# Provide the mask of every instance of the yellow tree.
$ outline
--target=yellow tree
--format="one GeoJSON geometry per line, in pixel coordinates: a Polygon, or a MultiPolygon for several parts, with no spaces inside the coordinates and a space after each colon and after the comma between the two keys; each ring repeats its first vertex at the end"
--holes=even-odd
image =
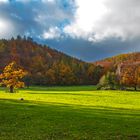
{"type": "Polygon", "coordinates": [[[5,67],[3,72],[1,75],[0,73],[1,85],[4,85],[9,88],[10,93],[13,93],[14,92],[14,88],[17,88],[24,87],[24,82],[21,81],[21,79],[28,73],[26,72],[22,69],[17,66],[16,63],[17,62],[11,62],[10,64],[5,67]]]}

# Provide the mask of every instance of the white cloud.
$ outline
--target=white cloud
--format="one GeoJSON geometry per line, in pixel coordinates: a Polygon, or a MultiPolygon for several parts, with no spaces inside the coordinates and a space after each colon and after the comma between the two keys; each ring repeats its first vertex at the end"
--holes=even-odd
{"type": "Polygon", "coordinates": [[[8,0],[0,0],[0,4],[2,3],[6,3],[10,1],[8,0]]]}
{"type": "MultiPolygon", "coordinates": [[[[22,3],[32,2],[33,0],[16,0],[17,2],[22,2],[22,3]]],[[[48,3],[49,1],[50,3],[54,3],[55,2],[55,0],[41,0],[41,2],[48,3]]],[[[3,0],[4,1],[4,0],[3,0]]],[[[5,1],[6,1],[6,0],[5,1]]]]}
{"type": "Polygon", "coordinates": [[[54,0],[42,0],[42,2],[49,2],[54,3],[56,1],[54,0]]]}
{"type": "MultiPolygon", "coordinates": [[[[16,0],[17,2],[28,3],[28,2],[32,2],[33,0],[16,0]]],[[[53,3],[55,0],[42,0],[40,2],[44,2],[44,3],[50,2],[53,3]]],[[[4,1],[4,0],[3,0],[4,1]]],[[[6,0],[5,1],[6,1],[6,0]]],[[[37,1],[37,0],[36,0],[37,1]]]]}
{"type": "MultiPolygon", "coordinates": [[[[7,26],[7,30],[5,29],[3,30],[2,31],[0,27],[0,38],[9,38],[10,35],[12,36],[10,37],[17,35],[18,34],[23,35],[27,33],[30,33],[31,36],[42,36],[45,30],[47,32],[45,36],[49,35],[47,36],[50,38],[53,36],[55,37],[58,36],[58,30],[62,30],[68,20],[69,20],[74,17],[73,16],[72,11],[71,13],[72,8],[65,10],[65,8],[62,0],[15,0],[11,1],[7,0],[8,4],[6,3],[7,4],[4,3],[0,4],[0,18],[2,18],[9,22],[13,29],[13,34],[10,34],[9,36],[9,32],[11,32],[11,29],[6,25],[8,24],[4,25],[7,26]],[[54,30],[57,31],[57,35],[50,35],[54,30]],[[58,29],[59,26],[62,29],[58,29]],[[51,28],[53,27],[54,29],[51,28]],[[1,35],[3,34],[4,36],[1,35]],[[16,30],[16,34],[15,33],[16,30]]],[[[0,21],[0,22],[4,22],[5,21],[0,21]]]]}
{"type": "Polygon", "coordinates": [[[49,30],[44,32],[43,34],[43,38],[46,39],[52,39],[56,38],[56,39],[61,37],[61,32],[59,28],[57,27],[53,27],[49,28],[49,30]]]}
{"type": "Polygon", "coordinates": [[[9,38],[10,37],[16,33],[16,31],[13,24],[8,20],[0,18],[0,38],[9,38]]]}
{"type": "Polygon", "coordinates": [[[18,2],[27,3],[33,1],[31,0],[15,0],[18,2]]]}
{"type": "Polygon", "coordinates": [[[80,0],[76,0],[77,9],[75,15],[75,20],[69,25],[68,25],[64,28],[64,32],[68,34],[73,37],[83,38],[88,40],[91,41],[99,41],[107,38],[114,37],[121,38],[122,40],[138,38],[140,37],[140,9],[140,1],[136,0],[88,0],[84,1],[80,0]]]}

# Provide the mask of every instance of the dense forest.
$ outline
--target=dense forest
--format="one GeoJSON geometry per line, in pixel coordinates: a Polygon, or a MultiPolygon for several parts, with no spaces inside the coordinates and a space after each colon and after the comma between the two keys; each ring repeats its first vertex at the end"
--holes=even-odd
{"type": "Polygon", "coordinates": [[[101,82],[102,83],[114,83],[114,85],[118,84],[122,86],[122,85],[136,88],[136,87],[140,86],[140,53],[135,53],[123,54],[116,56],[111,57],[103,60],[92,63],[88,63],[67,55],[63,53],[51,48],[46,45],[42,45],[37,43],[30,38],[25,37],[17,36],[17,38],[11,38],[10,40],[0,39],[0,73],[2,73],[5,66],[14,61],[19,66],[28,72],[28,74],[23,80],[27,86],[32,85],[95,85],[101,82]],[[115,79],[112,82],[111,79],[115,79]],[[108,79],[108,81],[105,80],[108,79]]]}
{"type": "Polygon", "coordinates": [[[23,38],[19,36],[16,37],[18,38],[11,38],[10,40],[6,40],[4,39],[0,40],[0,72],[1,74],[5,66],[9,64],[10,62],[14,61],[21,67],[27,71],[28,71],[28,75],[24,78],[26,85],[79,85],[90,85],[97,84],[104,73],[104,68],[101,66],[97,66],[94,64],[87,63],[77,59],[69,56],[63,53],[56,50],[52,49],[46,45],[41,45],[33,41],[30,37],[26,38],[26,37],[23,38]]]}
{"type": "Polygon", "coordinates": [[[139,89],[140,87],[140,54],[138,51],[137,53],[133,53],[123,54],[116,56],[108,58],[105,59],[94,63],[96,66],[100,66],[104,67],[105,74],[104,75],[100,80],[99,84],[101,88],[106,89],[106,88],[111,89],[119,88],[124,89],[128,87],[131,88],[133,87],[136,91],[138,87],[139,89]]]}

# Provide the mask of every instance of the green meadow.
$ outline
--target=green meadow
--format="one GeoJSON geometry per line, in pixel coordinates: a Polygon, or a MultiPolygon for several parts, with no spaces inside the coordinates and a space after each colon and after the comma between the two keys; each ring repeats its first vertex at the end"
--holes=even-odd
{"type": "Polygon", "coordinates": [[[140,92],[128,91],[97,91],[95,86],[74,86],[72,87],[32,87],[28,89],[22,89],[18,92],[13,94],[7,93],[6,94],[5,89],[0,88],[0,140],[140,140],[140,92]],[[22,98],[25,100],[20,100],[22,98]]]}

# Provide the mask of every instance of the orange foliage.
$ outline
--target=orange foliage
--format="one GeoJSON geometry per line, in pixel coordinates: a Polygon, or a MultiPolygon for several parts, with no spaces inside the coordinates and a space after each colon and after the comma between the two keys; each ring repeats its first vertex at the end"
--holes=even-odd
{"type": "Polygon", "coordinates": [[[140,83],[140,65],[136,65],[135,64],[131,65],[125,65],[122,69],[120,77],[120,83],[123,85],[130,87],[134,87],[136,89],[138,85],[139,87],[140,83]]]}
{"type": "Polygon", "coordinates": [[[13,89],[16,88],[24,87],[24,82],[20,81],[27,73],[28,72],[26,72],[22,69],[17,67],[16,63],[15,62],[11,62],[10,64],[5,67],[3,72],[1,75],[0,73],[1,85],[5,85],[5,86],[10,88],[11,89],[10,92],[13,92],[13,89]]]}

